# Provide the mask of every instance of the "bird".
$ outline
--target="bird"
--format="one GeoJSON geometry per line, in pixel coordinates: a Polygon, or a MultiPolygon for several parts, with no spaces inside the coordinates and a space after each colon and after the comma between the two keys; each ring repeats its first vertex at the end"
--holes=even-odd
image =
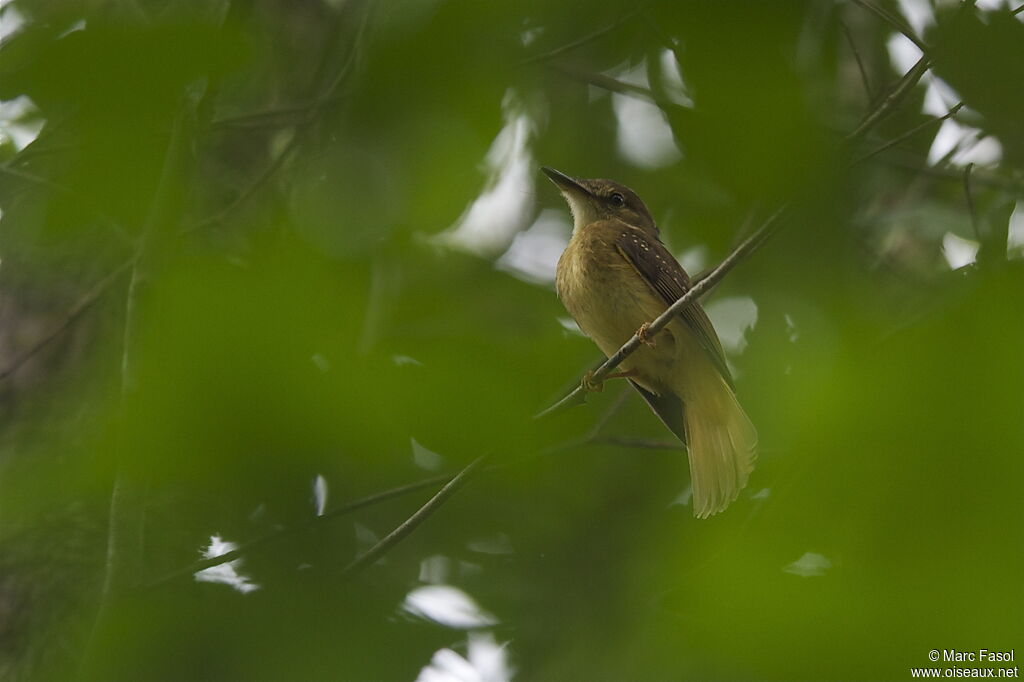
{"type": "MultiPolygon", "coordinates": [[[[626,377],[664,424],[687,446],[691,479],[693,514],[702,519],[723,511],[738,497],[754,468],[757,455],[757,431],[736,397],[734,383],[719,339],[703,308],[696,302],[682,310],[658,335],[648,334],[648,325],[691,288],[690,278],[661,240],[659,230],[648,208],[633,190],[608,179],[578,179],[549,167],[541,168],[567,201],[573,220],[572,236],[557,263],[555,283],[557,295],[578,326],[609,358],[636,333],[643,344],[620,364],[620,371],[608,378],[626,377]]],[[[600,390],[587,373],[583,379],[584,388],[600,390]]]]}

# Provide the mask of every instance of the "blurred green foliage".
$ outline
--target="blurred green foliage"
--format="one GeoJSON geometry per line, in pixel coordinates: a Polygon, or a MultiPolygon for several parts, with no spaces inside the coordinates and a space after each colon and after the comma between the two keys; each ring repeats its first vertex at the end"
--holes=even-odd
{"type": "Polygon", "coordinates": [[[1010,649],[1024,642],[1024,352],[1024,163],[1021,151],[1022,14],[962,5],[935,11],[923,37],[935,69],[861,140],[843,139],[899,82],[893,24],[856,3],[584,3],[362,1],[169,3],[146,0],[12,1],[0,7],[0,25],[17,27],[0,42],[0,100],[31,99],[16,121],[0,117],[0,411],[0,677],[7,679],[414,680],[444,647],[473,662],[473,633],[412,614],[402,602],[423,583],[448,583],[470,596],[498,622],[479,626],[501,643],[509,673],[522,680],[906,679],[932,649],[1010,649]],[[747,297],[757,307],[734,363],[740,398],[760,430],[762,454],[748,489],[725,514],[698,522],[688,508],[686,455],[637,397],[612,381],[584,407],[536,421],[598,358],[592,343],[570,329],[548,280],[507,265],[511,248],[550,261],[544,242],[525,239],[542,208],[566,211],[536,171],[542,162],[576,175],[619,179],[645,197],[675,253],[702,247],[709,267],[782,203],[791,205],[782,231],[727,277],[713,297],[747,297]],[[346,511],[352,501],[457,470],[487,454],[486,468],[380,561],[353,573],[345,567],[414,513],[444,481],[346,511]],[[1002,152],[965,171],[971,146],[928,160],[943,127],[936,120],[866,161],[850,163],[933,118],[921,109],[934,76],[964,99],[958,122],[1002,152]],[[641,102],[680,154],[644,165],[625,153],[626,104],[641,102]],[[238,570],[257,590],[196,580],[188,569],[215,536],[245,548],[238,570]],[[109,527],[123,516],[138,532],[119,546],[135,570],[107,591],[109,527]],[[485,219],[486,240],[473,242],[470,205],[495,190],[485,219]],[[16,145],[10,130],[45,121],[31,145],[16,145]],[[953,263],[958,243],[980,247],[976,264],[953,263]],[[110,504],[115,482],[133,488],[133,505],[110,504]]]}

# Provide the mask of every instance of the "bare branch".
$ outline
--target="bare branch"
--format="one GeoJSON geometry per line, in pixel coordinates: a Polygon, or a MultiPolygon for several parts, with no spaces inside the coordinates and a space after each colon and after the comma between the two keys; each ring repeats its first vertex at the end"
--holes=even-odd
{"type": "Polygon", "coordinates": [[[945,114],[939,117],[934,117],[914,127],[902,134],[860,157],[854,160],[850,165],[856,165],[877,155],[895,146],[912,137],[918,133],[936,124],[955,116],[963,106],[963,102],[959,102],[945,114]]]}
{"type": "Polygon", "coordinates": [[[382,502],[451,480],[450,474],[444,474],[390,489],[361,498],[312,518],[303,525],[283,528],[243,544],[233,550],[217,556],[197,561],[186,567],[175,570],[149,583],[145,589],[155,588],[184,577],[190,576],[200,571],[238,559],[252,551],[279,539],[304,530],[328,520],[340,517],[362,508],[382,502]]]}
{"type": "Polygon", "coordinates": [[[221,222],[236,209],[245,203],[279,170],[298,147],[298,143],[300,136],[297,129],[285,146],[263,171],[227,205],[214,214],[182,229],[182,234],[205,228],[221,222]]]}
{"type": "MultiPolygon", "coordinates": [[[[341,100],[340,87],[353,72],[359,59],[365,32],[368,25],[373,3],[366,3],[352,46],[344,64],[325,86],[322,81],[331,64],[330,56],[331,50],[326,50],[322,59],[316,70],[315,87],[321,89],[311,100],[309,104],[298,105],[292,109],[305,114],[303,118],[295,124],[295,132],[285,147],[247,187],[242,190],[230,204],[215,213],[183,229],[183,234],[223,221],[229,214],[249,200],[284,164],[293,152],[297,149],[302,137],[307,134],[315,118],[314,114],[319,109],[341,100]]],[[[338,35],[339,31],[335,30],[330,35],[338,35]]],[[[224,125],[223,121],[216,124],[224,125]]]]}
{"type": "MultiPolygon", "coordinates": [[[[222,117],[212,121],[211,125],[220,128],[247,128],[282,125],[279,119],[295,117],[297,115],[305,116],[318,109],[339,102],[341,98],[335,95],[315,99],[307,102],[281,106],[248,113],[222,117]]],[[[288,125],[293,124],[293,120],[289,120],[284,123],[288,125]]]]}
{"type": "Polygon", "coordinates": [[[550,59],[582,46],[599,38],[611,32],[639,14],[646,9],[643,7],[639,7],[622,15],[619,19],[610,24],[574,41],[553,49],[547,52],[526,58],[519,63],[522,65],[526,65],[550,59]]]}
{"type": "Polygon", "coordinates": [[[594,438],[588,441],[588,444],[605,444],[640,449],[682,451],[686,451],[687,448],[680,441],[665,441],[645,439],[610,436],[602,438],[594,438]]]}
{"type": "Polygon", "coordinates": [[[974,234],[980,244],[982,241],[977,218],[975,206],[972,195],[971,184],[971,175],[974,167],[974,163],[968,163],[965,168],[963,174],[963,187],[971,224],[974,234]]]}
{"type": "Polygon", "coordinates": [[[918,37],[914,31],[901,20],[886,10],[876,5],[868,0],[853,0],[856,4],[868,10],[876,15],[914,43],[921,51],[927,53],[928,49],[927,45],[918,37]]]}
{"type": "Polygon", "coordinates": [[[102,278],[83,296],[72,307],[57,326],[20,355],[0,372],[0,381],[5,380],[14,373],[25,363],[53,341],[67,329],[106,293],[128,269],[132,267],[135,261],[133,257],[102,278]]]}
{"type": "Polygon", "coordinates": [[[0,164],[0,173],[20,180],[56,191],[80,203],[82,207],[87,208],[90,212],[110,225],[119,235],[127,240],[127,233],[121,224],[112,217],[96,208],[94,204],[88,197],[73,189],[57,182],[14,167],[9,163],[0,164]]]}
{"type": "Polygon", "coordinates": [[[922,56],[918,61],[900,80],[878,106],[867,115],[853,132],[847,135],[846,139],[847,143],[853,142],[861,138],[897,108],[913,89],[927,71],[931,64],[930,57],[922,56]]]}
{"type": "Polygon", "coordinates": [[[362,555],[358,557],[343,570],[342,576],[346,578],[350,577],[360,570],[374,563],[390,550],[399,542],[410,534],[452,496],[465,483],[468,478],[482,463],[486,457],[482,455],[474,460],[457,474],[426,503],[411,516],[362,555]]]}
{"type": "Polygon", "coordinates": [[[873,96],[866,68],[852,35],[846,23],[840,20],[839,24],[844,35],[850,47],[855,59],[861,77],[865,92],[870,101],[873,96]]]}
{"type": "Polygon", "coordinates": [[[573,79],[617,93],[639,97],[652,102],[656,100],[655,96],[648,88],[619,80],[604,74],[592,72],[580,69],[561,62],[553,62],[551,67],[573,79]]]}
{"type": "MultiPolygon", "coordinates": [[[[883,160],[884,162],[912,173],[962,183],[964,173],[959,169],[944,167],[941,162],[933,165],[922,165],[915,159],[909,158],[906,154],[895,158],[891,155],[883,160]]],[[[1024,182],[988,171],[981,169],[972,172],[972,184],[998,188],[1015,194],[1024,197],[1024,182]]]]}

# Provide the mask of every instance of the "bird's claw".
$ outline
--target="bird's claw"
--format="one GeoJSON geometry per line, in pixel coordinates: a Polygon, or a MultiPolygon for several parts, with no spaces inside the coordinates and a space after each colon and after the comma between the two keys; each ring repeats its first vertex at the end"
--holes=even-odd
{"type": "Polygon", "coordinates": [[[644,322],[636,332],[637,339],[644,345],[654,348],[657,343],[649,331],[650,323],[644,322]]]}
{"type": "Polygon", "coordinates": [[[581,385],[583,389],[589,392],[603,392],[603,381],[596,381],[593,379],[594,373],[593,371],[587,371],[581,379],[581,385]]]}

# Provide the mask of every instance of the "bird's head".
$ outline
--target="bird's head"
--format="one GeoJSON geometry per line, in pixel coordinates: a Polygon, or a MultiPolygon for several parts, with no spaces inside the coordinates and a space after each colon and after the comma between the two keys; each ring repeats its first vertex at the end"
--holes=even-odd
{"type": "Polygon", "coordinates": [[[613,219],[641,229],[657,237],[658,230],[649,211],[641,199],[630,189],[616,182],[605,179],[577,179],[549,167],[542,167],[543,171],[558,188],[568,203],[574,219],[574,231],[579,231],[585,226],[596,221],[613,219]]]}

